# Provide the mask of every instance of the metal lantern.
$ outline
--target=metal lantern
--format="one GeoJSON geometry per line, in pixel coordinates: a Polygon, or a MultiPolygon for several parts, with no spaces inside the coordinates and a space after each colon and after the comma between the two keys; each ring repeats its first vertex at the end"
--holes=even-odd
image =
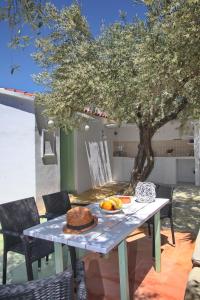
{"type": "Polygon", "coordinates": [[[142,202],[147,203],[154,202],[156,197],[155,185],[153,183],[149,182],[138,182],[138,183],[135,190],[136,201],[138,202],[142,202]]]}

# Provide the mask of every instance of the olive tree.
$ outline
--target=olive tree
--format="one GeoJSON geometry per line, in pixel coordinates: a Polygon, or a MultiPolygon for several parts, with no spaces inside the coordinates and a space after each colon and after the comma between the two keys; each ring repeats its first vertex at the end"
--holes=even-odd
{"type": "Polygon", "coordinates": [[[12,32],[12,37],[10,42],[10,46],[15,47],[23,47],[27,46],[32,36],[24,34],[24,27],[28,26],[32,32],[35,31],[40,35],[40,30],[43,25],[45,17],[43,13],[43,0],[4,0],[6,1],[1,1],[0,6],[0,21],[4,21],[8,22],[10,29],[12,32]]]}
{"type": "Polygon", "coordinates": [[[131,178],[132,187],[139,180],[145,180],[153,169],[154,163],[154,155],[152,147],[152,139],[157,130],[170,121],[179,118],[183,119],[199,115],[200,104],[199,97],[200,80],[199,76],[200,64],[199,60],[200,46],[199,38],[200,34],[199,18],[200,10],[199,1],[192,0],[188,1],[160,1],[159,10],[154,1],[148,1],[149,12],[145,21],[137,20],[128,23],[124,18],[108,27],[104,27],[99,37],[95,38],[91,35],[87,21],[82,14],[79,6],[73,5],[60,11],[50,4],[46,8],[50,31],[49,35],[37,41],[38,52],[34,54],[34,58],[45,70],[36,76],[37,81],[46,85],[46,93],[38,95],[38,101],[44,105],[46,114],[55,120],[57,126],[67,129],[72,129],[80,124],[80,116],[86,106],[90,105],[98,107],[107,113],[110,119],[119,123],[124,122],[131,122],[137,124],[140,139],[131,178]]]}

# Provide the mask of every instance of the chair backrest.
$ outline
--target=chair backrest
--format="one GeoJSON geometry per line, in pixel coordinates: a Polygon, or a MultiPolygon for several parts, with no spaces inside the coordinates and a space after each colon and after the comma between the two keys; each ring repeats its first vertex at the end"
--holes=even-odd
{"type": "Polygon", "coordinates": [[[2,228],[2,230],[6,230],[16,232],[22,234],[24,229],[29,228],[40,223],[39,215],[38,211],[34,197],[30,197],[25,199],[13,201],[12,202],[6,203],[0,205],[0,220],[2,228]]]}
{"type": "Polygon", "coordinates": [[[71,205],[68,193],[67,191],[62,191],[58,192],[46,195],[42,195],[47,214],[58,215],[62,215],[66,213],[70,208],[71,210],[71,205]]]}
{"type": "Polygon", "coordinates": [[[173,187],[169,185],[157,185],[156,188],[156,197],[159,198],[167,198],[171,200],[169,201],[172,201],[173,195],[173,187]]]}
{"type": "Polygon", "coordinates": [[[43,279],[32,281],[22,284],[11,284],[0,286],[0,299],[3,300],[45,300],[54,299],[59,300],[63,299],[70,300],[74,299],[73,294],[74,293],[73,288],[73,275],[71,271],[66,270],[66,271],[50,277],[43,279]]]}
{"type": "Polygon", "coordinates": [[[172,215],[172,209],[173,191],[173,187],[169,185],[157,185],[156,188],[156,197],[159,198],[166,198],[170,200],[170,203],[166,205],[162,208],[160,212],[161,218],[168,217],[170,218],[172,215]]]}

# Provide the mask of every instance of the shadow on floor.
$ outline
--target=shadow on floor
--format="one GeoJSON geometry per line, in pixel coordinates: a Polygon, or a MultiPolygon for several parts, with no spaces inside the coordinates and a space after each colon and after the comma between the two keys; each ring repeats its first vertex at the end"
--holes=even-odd
{"type": "MultiPolygon", "coordinates": [[[[134,234],[128,238],[128,250],[129,272],[130,299],[145,300],[151,299],[174,300],[182,300],[184,293],[188,275],[191,268],[191,257],[194,244],[189,240],[190,234],[180,233],[176,233],[176,246],[174,247],[169,244],[170,236],[170,230],[162,231],[162,266],[161,273],[156,273],[154,267],[154,261],[152,258],[152,239],[142,235],[139,239],[139,233],[134,238],[134,234]]],[[[120,299],[118,262],[118,254],[117,249],[113,250],[107,259],[101,257],[97,254],[93,253],[84,258],[86,268],[87,282],[89,293],[89,300],[116,300],[120,299]]]]}
{"type": "MultiPolygon", "coordinates": [[[[199,227],[200,201],[200,197],[199,188],[188,186],[180,186],[175,189],[173,200],[173,205],[174,221],[176,234],[176,246],[171,246],[171,234],[170,230],[166,230],[162,231],[162,271],[160,274],[156,273],[153,267],[154,262],[152,258],[152,240],[148,236],[144,237],[144,231],[143,234],[135,232],[128,238],[128,251],[131,298],[138,300],[158,299],[167,300],[182,300],[189,271],[191,270],[191,258],[194,246],[193,242],[199,227]]],[[[87,283],[89,291],[89,300],[119,300],[119,284],[118,255],[117,250],[112,251],[108,259],[102,258],[98,254],[92,253],[85,258],[87,278],[87,283]]],[[[23,255],[9,255],[8,268],[8,281],[13,282],[22,282],[26,280],[26,275],[23,255]]],[[[100,188],[94,192],[90,198],[90,193],[83,195],[82,200],[95,201],[99,200],[111,194],[116,194],[122,189],[118,184],[113,187],[110,184],[108,187],[100,188]]],[[[54,259],[53,256],[47,266],[43,260],[42,271],[38,273],[38,277],[41,278],[54,273],[54,259]]],[[[2,255],[2,237],[0,239],[0,255],[2,255]]],[[[0,258],[0,273],[2,270],[2,256],[0,258]]],[[[163,222],[163,227],[169,226],[168,222],[163,222]]],[[[35,275],[37,278],[37,270],[35,270],[35,275]]],[[[76,197],[81,199],[81,195],[76,197]]]]}
{"type": "MultiPolygon", "coordinates": [[[[26,282],[27,280],[27,276],[25,263],[24,256],[16,253],[10,252],[8,252],[8,256],[7,275],[7,283],[19,283],[26,282]]],[[[52,255],[49,255],[49,260],[48,264],[46,263],[45,258],[42,259],[41,270],[42,271],[38,271],[38,266],[37,261],[32,264],[33,268],[34,279],[38,279],[47,277],[51,275],[55,274],[54,254],[50,254],[52,255]]],[[[2,261],[3,261],[2,257],[3,253],[3,242],[1,237],[0,242],[0,285],[2,281],[2,272],[3,266],[2,261]]],[[[63,251],[64,255],[64,262],[66,266],[68,261],[69,264],[70,263],[70,259],[68,258],[68,254],[67,247],[64,247],[63,251]]]]}

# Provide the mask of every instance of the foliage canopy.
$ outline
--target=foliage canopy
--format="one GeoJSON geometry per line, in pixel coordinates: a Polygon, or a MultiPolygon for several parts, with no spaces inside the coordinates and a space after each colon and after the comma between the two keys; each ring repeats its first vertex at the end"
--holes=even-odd
{"type": "Polygon", "coordinates": [[[24,28],[27,24],[32,30],[32,31],[36,31],[38,36],[40,34],[40,30],[44,23],[45,17],[43,13],[43,0],[4,0],[6,1],[1,1],[0,6],[0,21],[7,21],[12,32],[12,37],[10,42],[10,46],[15,48],[18,47],[25,47],[28,45],[31,38],[30,35],[24,35],[24,28]]]}
{"type": "Polygon", "coordinates": [[[137,126],[150,124],[154,132],[168,121],[179,116],[199,115],[199,69],[200,65],[198,55],[200,51],[199,30],[199,20],[200,6],[198,1],[190,1],[171,1],[161,8],[159,14],[154,14],[155,10],[149,10],[146,21],[136,20],[129,24],[124,19],[104,29],[99,37],[94,39],[91,34],[86,19],[82,16],[80,8],[77,4],[64,9],[60,12],[52,5],[46,5],[46,14],[48,18],[51,32],[48,36],[37,41],[38,52],[34,54],[35,60],[45,69],[43,73],[36,76],[36,80],[46,84],[48,93],[39,96],[46,109],[47,114],[55,118],[58,126],[67,128],[71,128],[77,124],[77,112],[82,112],[84,107],[90,105],[97,106],[106,111],[111,119],[119,121],[136,122],[137,126]]]}
{"type": "MultiPolygon", "coordinates": [[[[46,86],[46,93],[37,95],[38,100],[45,108],[45,112],[49,117],[54,119],[56,125],[67,130],[80,125],[82,112],[86,106],[97,107],[106,112],[111,120],[116,120],[119,124],[124,121],[136,123],[139,129],[140,141],[132,175],[132,184],[138,180],[145,180],[152,170],[154,163],[154,155],[151,144],[152,138],[156,131],[170,120],[177,119],[199,118],[200,108],[199,94],[200,88],[200,63],[199,59],[200,47],[200,0],[147,0],[141,1],[148,6],[148,13],[145,21],[135,19],[132,23],[126,21],[125,13],[120,20],[108,27],[104,27],[100,36],[96,38],[92,37],[89,26],[78,5],[74,4],[60,11],[52,4],[47,3],[40,14],[36,14],[37,18],[35,23],[34,10],[40,8],[40,1],[16,1],[21,5],[25,3],[30,4],[29,10],[30,21],[23,11],[18,19],[13,19],[15,23],[20,22],[20,16],[24,16],[26,21],[32,25],[38,27],[44,23],[48,25],[48,36],[36,40],[37,51],[33,56],[36,62],[43,68],[43,72],[35,76],[36,81],[46,86]]],[[[8,1],[7,17],[13,4],[13,0],[8,1]]]]}

